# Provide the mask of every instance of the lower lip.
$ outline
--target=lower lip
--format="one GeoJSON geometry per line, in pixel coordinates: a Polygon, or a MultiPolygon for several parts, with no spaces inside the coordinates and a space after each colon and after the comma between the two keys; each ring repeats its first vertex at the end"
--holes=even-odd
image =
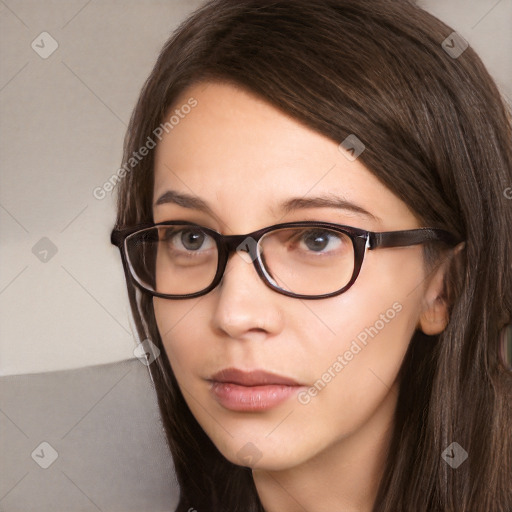
{"type": "Polygon", "coordinates": [[[300,390],[302,386],[278,385],[244,386],[231,383],[213,382],[210,390],[216,400],[225,408],[234,411],[240,411],[251,412],[268,410],[282,403],[300,390]]]}

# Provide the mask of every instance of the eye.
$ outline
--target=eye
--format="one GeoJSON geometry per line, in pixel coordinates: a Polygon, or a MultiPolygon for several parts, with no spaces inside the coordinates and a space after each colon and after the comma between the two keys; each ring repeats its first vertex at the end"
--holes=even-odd
{"type": "Polygon", "coordinates": [[[161,241],[166,242],[171,250],[197,252],[212,249],[215,245],[214,240],[202,230],[198,228],[184,228],[180,229],[170,228],[166,228],[162,234],[161,241]]]}
{"type": "Polygon", "coordinates": [[[301,230],[294,238],[294,241],[298,241],[299,249],[309,253],[317,253],[319,254],[333,252],[341,248],[350,241],[347,235],[330,230],[320,229],[301,230]]]}
{"type": "Polygon", "coordinates": [[[207,237],[203,232],[196,230],[182,230],[180,234],[181,234],[180,239],[181,244],[188,250],[194,251],[199,250],[204,243],[207,237]]]}

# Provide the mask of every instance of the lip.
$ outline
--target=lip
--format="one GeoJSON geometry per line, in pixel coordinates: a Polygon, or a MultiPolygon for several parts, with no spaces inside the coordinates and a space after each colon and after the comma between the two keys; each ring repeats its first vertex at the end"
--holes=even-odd
{"type": "Polygon", "coordinates": [[[254,412],[267,410],[277,406],[298,392],[303,386],[293,379],[261,370],[244,371],[236,368],[227,368],[216,373],[208,380],[211,384],[210,391],[217,402],[225,408],[233,411],[246,412],[254,412]]]}
{"type": "Polygon", "coordinates": [[[246,371],[235,368],[226,368],[214,374],[209,380],[222,383],[230,383],[248,387],[253,386],[276,385],[295,386],[299,386],[299,383],[290,378],[262,370],[256,370],[246,371]]]}

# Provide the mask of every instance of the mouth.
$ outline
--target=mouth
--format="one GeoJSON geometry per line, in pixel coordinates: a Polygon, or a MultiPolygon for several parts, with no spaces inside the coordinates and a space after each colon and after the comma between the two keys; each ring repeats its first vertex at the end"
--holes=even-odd
{"type": "Polygon", "coordinates": [[[232,411],[245,412],[255,412],[268,410],[282,403],[298,392],[304,386],[291,378],[260,370],[245,371],[234,368],[227,368],[216,373],[207,380],[211,383],[210,392],[215,400],[223,407],[232,411]]]}

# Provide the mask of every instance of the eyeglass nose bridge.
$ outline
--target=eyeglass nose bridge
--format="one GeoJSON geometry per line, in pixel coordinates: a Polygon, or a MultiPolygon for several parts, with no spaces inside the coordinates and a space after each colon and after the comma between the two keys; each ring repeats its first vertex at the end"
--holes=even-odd
{"type": "Polygon", "coordinates": [[[258,255],[258,242],[267,231],[263,229],[255,232],[243,235],[218,235],[217,238],[219,253],[219,266],[216,278],[217,285],[223,277],[229,257],[234,252],[244,252],[249,255],[250,261],[244,260],[248,263],[252,262],[257,273],[265,284],[274,289],[280,289],[273,286],[269,281],[258,255]]]}
{"type": "Polygon", "coordinates": [[[258,259],[258,244],[259,240],[262,236],[261,232],[254,233],[243,235],[221,235],[217,238],[222,260],[228,260],[231,253],[240,251],[247,253],[253,262],[258,259]]]}

